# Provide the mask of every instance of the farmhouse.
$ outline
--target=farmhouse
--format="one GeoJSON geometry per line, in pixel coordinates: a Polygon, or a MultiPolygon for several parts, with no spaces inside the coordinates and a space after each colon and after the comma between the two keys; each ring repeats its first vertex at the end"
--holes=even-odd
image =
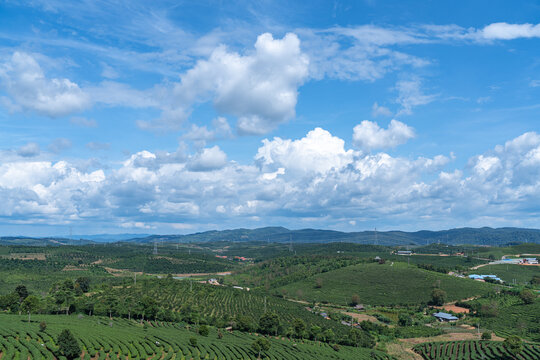
{"type": "Polygon", "coordinates": [[[538,260],[535,258],[526,258],[522,259],[522,264],[538,265],[538,260]]]}
{"type": "Polygon", "coordinates": [[[458,320],[458,318],[457,317],[447,313],[439,312],[438,313],[434,313],[433,316],[437,318],[439,321],[444,322],[449,322],[458,320]]]}

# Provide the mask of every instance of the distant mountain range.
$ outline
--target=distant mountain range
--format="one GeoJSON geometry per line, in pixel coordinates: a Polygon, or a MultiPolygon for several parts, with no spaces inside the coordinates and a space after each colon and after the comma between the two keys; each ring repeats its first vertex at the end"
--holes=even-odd
{"type": "Polygon", "coordinates": [[[209,231],[185,235],[108,234],[72,236],[80,240],[58,237],[37,238],[27,237],[0,237],[0,244],[45,246],[74,245],[83,245],[101,242],[122,242],[146,244],[156,242],[183,243],[197,243],[223,241],[254,241],[287,243],[291,241],[295,243],[311,243],[350,242],[366,244],[393,245],[424,245],[438,242],[452,245],[469,244],[499,246],[508,244],[525,242],[540,243],[540,230],[536,229],[512,228],[462,228],[438,231],[430,231],[424,230],[415,232],[393,231],[381,231],[345,232],[313,229],[291,230],[281,227],[265,227],[254,229],[240,229],[217,231],[209,231]]]}

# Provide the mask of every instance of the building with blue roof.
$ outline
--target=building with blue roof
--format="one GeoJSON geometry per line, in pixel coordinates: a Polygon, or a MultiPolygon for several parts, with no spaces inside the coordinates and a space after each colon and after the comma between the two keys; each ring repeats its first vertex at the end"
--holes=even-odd
{"type": "Polygon", "coordinates": [[[448,313],[441,312],[438,312],[433,314],[433,316],[437,318],[439,321],[443,322],[447,322],[459,320],[457,319],[459,318],[448,313]]]}

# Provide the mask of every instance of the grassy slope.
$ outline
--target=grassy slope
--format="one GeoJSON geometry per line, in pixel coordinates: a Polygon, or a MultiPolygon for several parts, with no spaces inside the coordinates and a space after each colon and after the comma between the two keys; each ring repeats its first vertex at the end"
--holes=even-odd
{"type": "MultiPolygon", "coordinates": [[[[23,316],[0,314],[0,359],[35,358],[50,358],[57,349],[55,341],[60,331],[66,328],[70,329],[78,340],[82,351],[89,354],[94,358],[107,358],[116,358],[118,353],[122,359],[142,358],[193,359],[212,358],[227,359],[256,359],[257,355],[250,347],[256,336],[238,332],[231,333],[225,332],[220,340],[215,329],[211,329],[208,337],[201,336],[178,324],[166,323],[147,323],[147,328],[133,321],[93,317],[79,318],[75,316],[34,315],[32,323],[28,324],[23,316]],[[38,332],[40,320],[48,324],[45,332],[38,332]],[[197,346],[188,345],[190,337],[194,337],[199,341],[197,346]],[[141,355],[141,350],[146,353],[141,355]]],[[[335,351],[328,345],[309,341],[297,342],[286,339],[276,339],[270,338],[271,348],[266,354],[274,359],[387,359],[383,353],[367,349],[341,346],[339,353],[335,351]]]]}
{"type": "Polygon", "coordinates": [[[356,265],[314,276],[304,280],[284,286],[280,290],[286,290],[288,296],[301,298],[310,301],[324,301],[344,305],[350,302],[352,295],[357,294],[360,298],[361,303],[373,305],[410,304],[426,303],[430,300],[432,288],[439,283],[441,288],[447,293],[448,301],[457,300],[488,293],[493,286],[467,279],[462,279],[417,268],[413,266],[408,267],[406,263],[398,263],[381,265],[373,263],[356,265]],[[323,284],[321,288],[315,288],[315,282],[317,278],[321,279],[323,284]]]}

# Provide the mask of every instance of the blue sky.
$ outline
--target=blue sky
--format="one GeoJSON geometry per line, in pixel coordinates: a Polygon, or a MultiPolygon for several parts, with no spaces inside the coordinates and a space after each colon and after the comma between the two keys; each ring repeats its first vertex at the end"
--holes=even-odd
{"type": "Polygon", "coordinates": [[[296,229],[309,227],[356,231],[376,228],[411,230],[475,226],[509,226],[538,227],[540,188],[540,46],[539,3],[522,1],[518,7],[504,1],[310,1],[223,2],[219,1],[34,1],[0,1],[0,226],[0,234],[45,235],[75,233],[185,233],[213,229],[280,225],[296,229]]]}

